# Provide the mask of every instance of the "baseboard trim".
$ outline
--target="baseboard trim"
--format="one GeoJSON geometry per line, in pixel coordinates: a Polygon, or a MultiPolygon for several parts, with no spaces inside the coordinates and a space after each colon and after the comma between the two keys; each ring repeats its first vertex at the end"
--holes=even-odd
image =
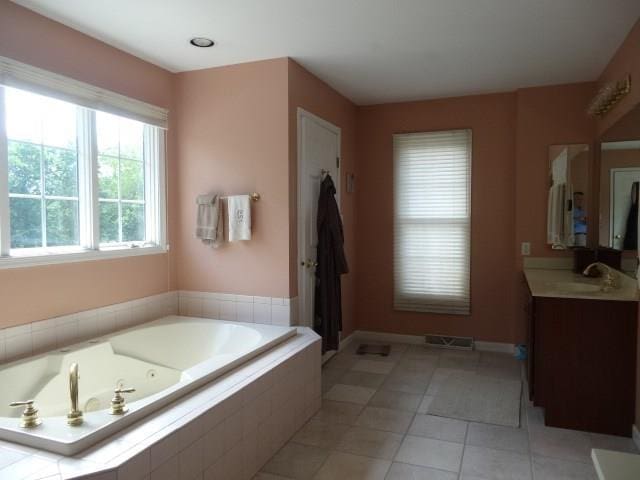
{"type": "MultiPolygon", "coordinates": [[[[348,337],[351,340],[402,343],[421,345],[425,344],[425,337],[422,335],[413,335],[357,330],[348,337]]],[[[475,349],[480,351],[495,352],[513,354],[515,350],[515,346],[513,344],[497,342],[478,341],[474,341],[475,349]]]]}
{"type": "Polygon", "coordinates": [[[354,332],[353,332],[343,339],[340,340],[338,350],[332,350],[325,352],[322,356],[322,361],[321,359],[323,365],[338,353],[345,349],[354,339],[354,332]]]}
{"type": "Polygon", "coordinates": [[[636,425],[632,425],[632,438],[635,444],[639,451],[640,451],[640,431],[636,425]]]}

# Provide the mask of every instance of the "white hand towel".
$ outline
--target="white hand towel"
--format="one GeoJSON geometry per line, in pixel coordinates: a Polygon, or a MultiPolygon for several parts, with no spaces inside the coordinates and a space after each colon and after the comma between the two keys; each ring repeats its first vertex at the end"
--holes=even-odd
{"type": "Polygon", "coordinates": [[[251,220],[250,199],[249,195],[228,196],[228,238],[230,242],[251,239],[251,220]]]}
{"type": "Polygon", "coordinates": [[[223,230],[222,217],[220,207],[220,199],[216,194],[198,196],[196,200],[197,206],[196,237],[202,240],[204,244],[217,248],[223,242],[223,230]]]}

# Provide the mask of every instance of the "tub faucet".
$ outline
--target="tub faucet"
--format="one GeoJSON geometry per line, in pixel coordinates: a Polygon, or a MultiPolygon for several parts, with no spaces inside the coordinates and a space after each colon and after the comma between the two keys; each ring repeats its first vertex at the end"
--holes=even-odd
{"type": "Polygon", "coordinates": [[[617,287],[617,275],[614,269],[603,263],[599,262],[595,262],[587,266],[582,274],[588,277],[593,267],[598,267],[601,271],[603,275],[602,292],[608,292],[617,287]]]}
{"type": "Polygon", "coordinates": [[[83,422],[83,416],[82,411],[80,411],[78,407],[79,398],[79,393],[78,382],[79,378],[78,371],[78,364],[74,362],[70,367],[69,385],[70,389],[71,409],[67,415],[67,424],[71,426],[80,426],[83,422]]]}

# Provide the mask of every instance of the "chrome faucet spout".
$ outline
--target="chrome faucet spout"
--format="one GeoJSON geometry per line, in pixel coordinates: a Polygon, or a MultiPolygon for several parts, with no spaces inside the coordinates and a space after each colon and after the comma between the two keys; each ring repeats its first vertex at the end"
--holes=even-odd
{"type": "Polygon", "coordinates": [[[78,370],[79,372],[78,364],[74,362],[71,364],[69,374],[69,384],[70,392],[71,408],[67,416],[67,423],[71,426],[80,426],[83,422],[83,415],[78,406],[79,400],[79,377],[78,370]]]}
{"type": "Polygon", "coordinates": [[[603,280],[601,288],[602,292],[608,292],[617,287],[617,281],[618,277],[616,271],[612,268],[605,264],[600,262],[596,262],[587,266],[583,271],[583,275],[588,276],[593,268],[595,267],[599,268],[603,277],[603,280]]]}

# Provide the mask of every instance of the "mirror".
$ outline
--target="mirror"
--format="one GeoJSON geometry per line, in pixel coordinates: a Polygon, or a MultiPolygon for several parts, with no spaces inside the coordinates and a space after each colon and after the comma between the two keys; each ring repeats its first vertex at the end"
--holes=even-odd
{"type": "Polygon", "coordinates": [[[637,251],[638,245],[638,205],[640,186],[640,107],[636,107],[606,132],[602,139],[600,147],[599,210],[599,245],[626,251],[637,251]]]}
{"type": "Polygon", "coordinates": [[[547,243],[555,249],[563,249],[573,247],[582,247],[587,245],[587,235],[589,231],[589,215],[587,206],[591,203],[590,192],[590,150],[588,144],[570,144],[568,145],[553,145],[549,147],[549,182],[547,228],[547,243]]]}

